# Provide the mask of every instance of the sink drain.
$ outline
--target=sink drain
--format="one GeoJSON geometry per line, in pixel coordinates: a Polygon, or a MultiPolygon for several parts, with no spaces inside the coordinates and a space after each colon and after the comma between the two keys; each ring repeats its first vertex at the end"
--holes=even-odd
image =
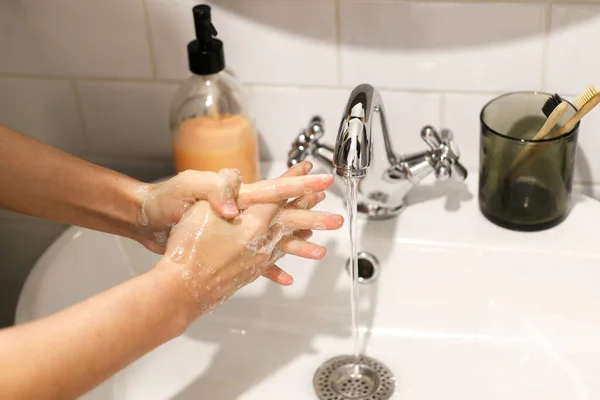
{"type": "MultiPolygon", "coordinates": [[[[358,274],[358,279],[359,283],[369,283],[373,281],[377,278],[379,271],[379,262],[377,258],[373,255],[367,252],[362,251],[357,254],[358,274]]],[[[347,272],[351,275],[350,269],[351,267],[351,259],[347,259],[346,268],[347,272]]]]}
{"type": "Polygon", "coordinates": [[[395,386],[395,379],[392,373],[386,366],[374,359],[364,356],[360,356],[357,364],[354,356],[338,356],[327,361],[319,367],[314,376],[313,383],[317,395],[320,400],[387,400],[393,395],[395,386]]]}

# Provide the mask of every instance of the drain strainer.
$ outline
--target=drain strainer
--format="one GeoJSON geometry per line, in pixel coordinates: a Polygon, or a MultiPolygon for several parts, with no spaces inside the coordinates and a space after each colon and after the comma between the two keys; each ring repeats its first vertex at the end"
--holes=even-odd
{"type": "Polygon", "coordinates": [[[314,375],[313,384],[317,395],[320,400],[387,400],[393,395],[395,387],[395,379],[391,371],[384,365],[378,361],[365,356],[360,356],[357,361],[354,356],[345,355],[332,358],[321,365],[314,375]]]}

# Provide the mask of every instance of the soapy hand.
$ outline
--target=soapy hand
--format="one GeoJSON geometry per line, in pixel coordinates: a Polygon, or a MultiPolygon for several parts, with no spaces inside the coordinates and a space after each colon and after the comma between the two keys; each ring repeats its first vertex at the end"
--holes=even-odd
{"type": "Polygon", "coordinates": [[[305,176],[313,166],[306,162],[293,167],[290,171],[297,171],[276,179],[262,181],[251,184],[242,184],[238,171],[233,169],[222,170],[218,173],[192,170],[183,172],[171,179],[155,185],[139,185],[135,190],[141,205],[137,226],[139,234],[135,236],[145,247],[158,254],[163,254],[171,229],[188,209],[199,200],[207,200],[218,215],[230,219],[239,215],[239,210],[261,203],[279,203],[291,198],[298,198],[295,203],[307,209],[322,199],[323,194],[317,194],[330,187],[333,178],[329,175],[319,175],[305,176]]]}
{"type": "MultiPolygon", "coordinates": [[[[288,202],[255,205],[252,207],[266,213],[273,212],[279,213],[278,220],[279,224],[293,223],[293,221],[301,221],[305,218],[306,224],[304,228],[283,234],[272,257],[270,265],[265,268],[262,275],[276,283],[289,286],[293,281],[293,277],[274,264],[287,253],[310,259],[319,259],[325,256],[327,250],[322,246],[307,242],[312,235],[312,230],[337,229],[343,224],[342,216],[326,213],[304,212],[311,209],[326,197],[324,192],[313,193],[311,189],[307,188],[304,196],[288,202]],[[339,222],[339,226],[332,228],[318,219],[326,219],[331,218],[339,222]],[[310,216],[317,219],[311,221],[310,216]]],[[[312,169],[312,164],[306,160],[289,169],[279,179],[302,176],[309,173],[312,169]]],[[[324,175],[323,179],[333,179],[328,175],[324,175]]]]}
{"type": "MultiPolygon", "coordinates": [[[[167,243],[163,261],[159,264],[161,268],[180,268],[181,276],[190,296],[198,304],[198,317],[221,304],[242,287],[254,281],[261,275],[266,275],[271,279],[283,284],[291,284],[290,276],[273,265],[274,261],[285,253],[310,258],[318,257],[320,251],[324,256],[324,248],[307,242],[303,238],[307,236],[306,232],[315,227],[326,230],[337,229],[343,225],[342,216],[326,213],[320,213],[293,207],[304,201],[307,208],[315,204],[320,196],[311,194],[309,196],[289,203],[282,201],[278,204],[261,204],[251,206],[232,220],[223,219],[211,208],[211,204],[204,200],[198,201],[185,212],[180,221],[173,227],[167,243]]],[[[299,173],[301,166],[288,174],[299,173]]]]}

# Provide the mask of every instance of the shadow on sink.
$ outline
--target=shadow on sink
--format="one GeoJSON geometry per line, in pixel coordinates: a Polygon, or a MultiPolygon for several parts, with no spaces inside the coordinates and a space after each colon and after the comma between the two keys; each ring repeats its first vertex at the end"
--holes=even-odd
{"type": "Polygon", "coordinates": [[[475,196],[470,192],[466,183],[453,180],[447,180],[449,181],[438,182],[430,184],[426,184],[422,183],[413,187],[406,197],[405,202],[406,206],[410,206],[418,203],[425,202],[435,199],[445,197],[446,199],[444,207],[446,211],[450,211],[454,212],[459,210],[462,202],[465,202],[473,200],[475,196]]]}
{"type": "Polygon", "coordinates": [[[361,235],[359,250],[369,251],[369,249],[363,247],[376,240],[378,252],[377,256],[380,262],[384,264],[392,253],[398,236],[396,232],[397,227],[402,225],[397,223],[397,220],[402,218],[404,212],[411,207],[417,204],[441,198],[446,198],[444,208],[446,211],[455,212],[459,210],[463,202],[473,201],[475,197],[469,190],[467,185],[463,182],[451,181],[437,182],[430,184],[421,184],[414,186],[405,199],[405,204],[406,208],[400,214],[394,218],[385,220],[366,220],[361,235]]]}
{"type": "MultiPolygon", "coordinates": [[[[284,294],[285,288],[272,284],[259,296],[239,296],[232,298],[213,314],[203,318],[189,328],[185,335],[196,340],[218,344],[219,348],[211,361],[210,367],[200,376],[177,395],[174,400],[195,400],[200,395],[222,400],[232,400],[240,397],[298,357],[308,354],[315,354],[317,350],[311,344],[316,337],[334,337],[345,339],[351,335],[350,324],[350,301],[347,286],[342,289],[336,289],[336,282],[342,274],[346,275],[345,264],[347,255],[335,248],[335,242],[327,243],[329,255],[316,265],[305,293],[298,297],[289,297],[284,294]]],[[[366,352],[373,323],[376,306],[377,281],[367,285],[361,285],[361,327],[364,332],[361,352],[366,352]]],[[[297,378],[305,380],[307,385],[311,384],[313,371],[307,376],[297,378]]],[[[345,354],[352,349],[339,348],[339,354],[345,354]]]]}

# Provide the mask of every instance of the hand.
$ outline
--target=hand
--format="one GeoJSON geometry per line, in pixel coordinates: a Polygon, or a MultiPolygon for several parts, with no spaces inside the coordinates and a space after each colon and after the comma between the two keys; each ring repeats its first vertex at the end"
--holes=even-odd
{"type": "Polygon", "coordinates": [[[181,173],[169,180],[155,185],[137,185],[136,190],[140,205],[140,210],[134,238],[155,253],[163,254],[171,229],[194,203],[200,200],[208,200],[214,211],[222,217],[230,219],[236,217],[240,210],[259,203],[277,203],[291,198],[303,196],[307,193],[319,193],[331,185],[332,179],[331,175],[320,175],[304,176],[312,167],[308,162],[291,168],[296,171],[301,171],[272,180],[267,180],[251,184],[241,185],[238,170],[229,169],[223,170],[218,173],[189,170],[181,173]]]}
{"type": "Polygon", "coordinates": [[[221,304],[242,287],[256,280],[260,275],[272,270],[274,259],[279,256],[277,252],[296,255],[303,257],[311,253],[310,246],[317,246],[306,242],[309,247],[295,246],[296,241],[301,241],[298,235],[290,237],[291,232],[309,230],[315,228],[326,230],[339,229],[343,223],[342,216],[290,208],[284,208],[284,204],[253,205],[232,220],[219,217],[207,201],[200,200],[184,213],[179,223],[174,226],[167,243],[165,255],[159,264],[159,268],[180,268],[182,281],[196,305],[197,316],[204,314],[221,304]]]}
{"type": "MultiPolygon", "coordinates": [[[[286,235],[281,239],[271,261],[271,265],[266,268],[262,275],[274,282],[283,285],[290,285],[293,281],[293,277],[274,264],[286,253],[293,254],[304,258],[317,259],[323,258],[326,254],[326,249],[322,246],[307,242],[312,235],[312,229],[323,229],[323,224],[317,222],[309,229],[297,230],[286,235]],[[281,248],[286,249],[284,253],[281,248]]],[[[297,199],[290,201],[286,204],[285,202],[280,203],[278,207],[284,207],[291,210],[286,212],[285,217],[294,219],[294,212],[290,209],[310,210],[325,198],[325,192],[310,193],[310,189],[307,189],[305,195],[297,199]]],[[[306,160],[292,167],[281,176],[284,177],[295,177],[302,176],[308,173],[312,170],[312,164],[306,160]]],[[[277,205],[273,204],[267,204],[256,207],[276,209],[277,205]]]]}

